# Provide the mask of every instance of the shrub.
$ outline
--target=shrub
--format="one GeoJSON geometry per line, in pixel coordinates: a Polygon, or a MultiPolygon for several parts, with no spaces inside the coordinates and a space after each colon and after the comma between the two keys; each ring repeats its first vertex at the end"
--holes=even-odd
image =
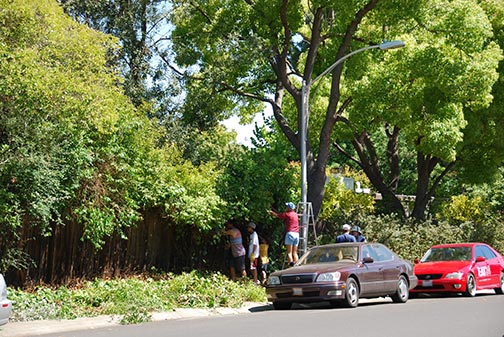
{"type": "Polygon", "coordinates": [[[374,198],[371,194],[356,193],[353,191],[346,188],[342,181],[342,176],[351,177],[357,181],[361,181],[366,186],[371,185],[364,175],[357,172],[353,172],[346,168],[342,174],[331,178],[325,187],[323,204],[319,215],[319,219],[325,222],[329,223],[334,219],[338,218],[345,219],[356,218],[374,212],[374,198]]]}
{"type": "Polygon", "coordinates": [[[179,275],[169,274],[163,274],[123,279],[105,280],[99,279],[83,283],[73,288],[61,287],[53,289],[46,287],[38,287],[31,291],[9,289],[9,297],[13,300],[14,306],[12,321],[23,321],[49,319],[71,319],[79,317],[90,317],[100,315],[122,315],[121,323],[126,324],[145,322],[151,320],[151,313],[157,311],[170,311],[177,307],[197,308],[239,307],[246,301],[265,302],[266,298],[264,288],[255,286],[247,280],[242,282],[232,282],[225,276],[219,273],[204,275],[194,272],[179,275]]]}
{"type": "Polygon", "coordinates": [[[384,215],[382,216],[362,216],[359,220],[359,224],[367,240],[382,243],[386,245],[396,253],[406,259],[412,261],[416,258],[420,258],[432,245],[445,243],[468,242],[484,242],[489,244],[502,253],[504,250],[504,224],[496,218],[489,217],[485,217],[485,221],[474,222],[452,223],[445,220],[439,221],[428,219],[422,222],[417,222],[411,219],[405,220],[396,215],[384,215]]]}

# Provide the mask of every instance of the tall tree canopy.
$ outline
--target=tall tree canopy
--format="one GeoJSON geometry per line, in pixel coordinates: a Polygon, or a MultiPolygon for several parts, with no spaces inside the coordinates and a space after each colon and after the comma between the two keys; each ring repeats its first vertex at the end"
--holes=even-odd
{"type": "Polygon", "coordinates": [[[504,117],[504,111],[493,103],[492,89],[498,78],[498,66],[502,56],[502,51],[493,33],[491,18],[477,2],[466,1],[430,2],[430,6],[419,9],[412,18],[390,28],[391,33],[401,35],[408,47],[400,54],[389,53],[383,62],[373,62],[368,65],[366,75],[344,84],[354,99],[342,121],[358,157],[349,156],[361,166],[377,189],[395,205],[392,209],[401,210],[401,205],[396,195],[400,185],[400,152],[411,151],[416,152],[416,179],[414,217],[423,219],[426,208],[442,178],[453,169],[471,171],[471,181],[477,181],[495,171],[503,157],[501,137],[494,138],[504,117]],[[385,139],[385,148],[380,149],[376,144],[380,136],[385,139]],[[400,138],[404,143],[400,149],[400,138]]]}
{"type": "Polygon", "coordinates": [[[167,12],[165,6],[166,0],[133,0],[129,1],[117,0],[58,0],[62,5],[66,13],[70,15],[78,22],[87,25],[91,28],[116,37],[119,41],[121,47],[110,61],[118,64],[124,79],[123,86],[127,95],[137,107],[148,102],[153,103],[156,109],[149,113],[165,115],[172,107],[172,96],[178,95],[178,87],[177,82],[170,79],[172,74],[167,67],[166,60],[168,56],[167,40],[164,36],[169,30],[166,20],[167,12]]]}
{"type": "MultiPolygon", "coordinates": [[[[331,144],[338,139],[351,139],[359,158],[354,158],[368,174],[371,181],[397,211],[403,208],[394,195],[398,177],[396,145],[400,133],[417,152],[417,202],[415,216],[422,217],[426,203],[443,175],[443,169],[451,169],[464,140],[464,131],[468,122],[464,111],[471,111],[478,119],[479,111],[488,107],[492,100],[491,89],[497,78],[497,68],[502,52],[493,39],[492,27],[487,14],[477,1],[449,1],[439,0],[407,1],[352,0],[282,1],[208,1],[201,3],[185,0],[175,0],[171,18],[175,26],[172,37],[179,65],[189,67],[187,73],[206,93],[216,93],[239,107],[238,113],[254,112],[259,102],[268,102],[272,107],[275,118],[284,134],[299,152],[301,148],[300,130],[302,97],[300,84],[303,80],[309,83],[338,59],[361,47],[378,44],[385,39],[403,39],[407,44],[406,49],[387,53],[375,50],[364,52],[339,65],[311,91],[307,149],[308,167],[308,200],[312,202],[317,214],[323,198],[325,175],[331,144]],[[389,141],[390,181],[384,178],[379,165],[385,158],[379,156],[370,138],[378,126],[385,126],[389,141]],[[333,131],[338,122],[348,128],[347,137],[333,131]],[[439,169],[441,174],[431,181],[433,172],[439,169]]],[[[206,106],[214,115],[216,107],[210,103],[218,98],[207,96],[206,106]]]]}
{"type": "Polygon", "coordinates": [[[71,245],[69,251],[57,250],[59,241],[51,245],[57,254],[63,252],[65,257],[49,254],[45,255],[45,262],[37,261],[42,269],[49,258],[55,264],[51,268],[62,270],[62,274],[88,266],[77,265],[80,254],[78,243],[79,238],[98,251],[113,236],[125,238],[127,230],[141,223],[142,215],[152,209],[159,210],[171,224],[184,230],[190,227],[196,231],[208,231],[222,224],[222,201],[216,193],[215,187],[219,172],[212,163],[196,167],[182,159],[177,147],[170,143],[163,147],[158,146],[164,133],[155,120],[147,119],[145,111],[133,105],[120,86],[122,79],[118,68],[110,65],[110,57],[117,53],[119,46],[116,39],[79,24],[63,13],[62,9],[54,0],[0,0],[0,125],[0,232],[0,270],[28,262],[19,253],[27,239],[24,235],[30,233],[39,240],[66,229],[77,243],[71,245]],[[76,264],[64,265],[61,260],[76,264]]]}

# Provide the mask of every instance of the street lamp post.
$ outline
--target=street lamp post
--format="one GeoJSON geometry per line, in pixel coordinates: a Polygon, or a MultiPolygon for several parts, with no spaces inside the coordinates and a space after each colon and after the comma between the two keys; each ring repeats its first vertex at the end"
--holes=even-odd
{"type": "Polygon", "coordinates": [[[307,208],[307,166],[307,130],[309,111],[309,91],[312,85],[333,70],[336,66],[340,64],[348,58],[356,54],[366,50],[373,49],[387,50],[392,49],[401,48],[405,46],[405,42],[398,40],[393,41],[386,41],[380,44],[368,46],[358,49],[342,57],[336,61],[312,81],[307,82],[307,81],[303,79],[301,96],[302,100],[301,105],[301,144],[300,148],[301,166],[301,200],[303,204],[302,229],[303,243],[302,251],[306,253],[308,237],[308,231],[307,216],[306,212],[307,208]]]}

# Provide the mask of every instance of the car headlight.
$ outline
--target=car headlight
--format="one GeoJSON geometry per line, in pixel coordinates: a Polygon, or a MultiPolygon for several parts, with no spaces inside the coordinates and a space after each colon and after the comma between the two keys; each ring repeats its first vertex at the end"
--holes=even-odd
{"type": "Polygon", "coordinates": [[[269,276],[268,281],[268,285],[280,285],[280,278],[277,276],[269,276]]]}
{"type": "Polygon", "coordinates": [[[462,278],[464,274],[461,272],[451,272],[453,273],[448,273],[445,277],[445,278],[450,279],[462,279],[462,278]]]}
{"type": "Polygon", "coordinates": [[[341,276],[340,272],[331,272],[329,273],[325,273],[319,274],[316,280],[316,282],[328,282],[339,281],[341,276]]]}

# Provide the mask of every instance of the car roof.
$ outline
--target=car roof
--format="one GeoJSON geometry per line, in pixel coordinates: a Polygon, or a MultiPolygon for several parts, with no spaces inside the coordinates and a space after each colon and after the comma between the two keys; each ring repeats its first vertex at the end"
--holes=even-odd
{"type": "Polygon", "coordinates": [[[345,242],[343,243],[335,243],[320,245],[311,247],[310,249],[319,248],[332,247],[351,246],[361,246],[371,244],[376,244],[378,243],[370,242],[345,242]]]}
{"type": "Polygon", "coordinates": [[[477,242],[470,242],[466,243],[459,243],[441,244],[435,245],[430,248],[437,248],[454,247],[473,247],[477,245],[486,245],[488,244],[477,242]]]}

